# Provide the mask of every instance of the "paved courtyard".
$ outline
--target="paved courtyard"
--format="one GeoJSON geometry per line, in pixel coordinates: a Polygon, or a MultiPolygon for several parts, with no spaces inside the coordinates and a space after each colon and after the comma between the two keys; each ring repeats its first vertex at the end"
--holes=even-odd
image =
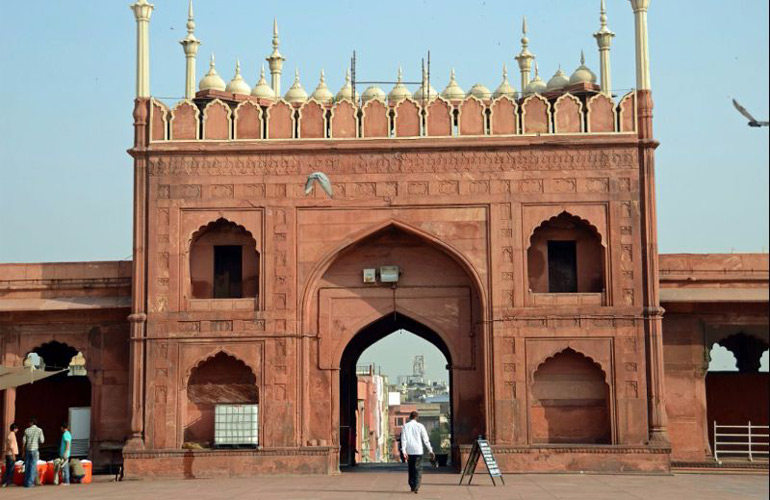
{"type": "Polygon", "coordinates": [[[768,499],[768,475],[712,474],[679,474],[671,476],[605,475],[506,475],[506,487],[492,487],[488,477],[476,476],[473,486],[458,486],[459,475],[436,473],[425,474],[419,495],[412,495],[407,486],[405,472],[366,472],[346,473],[340,476],[261,477],[240,479],[105,482],[102,477],[91,485],[74,485],[67,487],[43,486],[31,489],[16,487],[2,490],[2,498],[108,499],[113,500],[144,498],[169,500],[228,499],[307,499],[382,499],[405,498],[440,499],[556,499],[607,500],[635,499],[654,500],[749,500],[768,499]]]}

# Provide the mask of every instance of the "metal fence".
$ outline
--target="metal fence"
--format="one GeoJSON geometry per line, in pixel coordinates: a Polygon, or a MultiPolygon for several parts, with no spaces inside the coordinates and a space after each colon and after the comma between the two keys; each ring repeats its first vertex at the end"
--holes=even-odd
{"type": "Polygon", "coordinates": [[[714,444],[713,449],[715,461],[722,463],[721,457],[740,458],[747,458],[751,463],[757,459],[768,460],[769,426],[765,425],[753,425],[749,420],[748,425],[718,425],[715,420],[713,426],[714,444]]]}

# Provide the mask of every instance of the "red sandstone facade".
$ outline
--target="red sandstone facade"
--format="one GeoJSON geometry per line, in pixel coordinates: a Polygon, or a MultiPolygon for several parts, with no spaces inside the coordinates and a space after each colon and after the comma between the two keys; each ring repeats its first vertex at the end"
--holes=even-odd
{"type": "MultiPolygon", "coordinates": [[[[504,471],[668,471],[672,460],[705,461],[709,454],[704,358],[711,344],[740,331],[767,344],[768,256],[669,256],[657,257],[651,93],[636,90],[617,101],[584,86],[520,99],[403,101],[392,106],[373,99],[360,108],[348,100],[326,105],[311,100],[298,106],[207,90],[171,109],[151,98],[137,98],[134,113],[134,256],[130,286],[125,264],[1,265],[0,327],[3,364],[18,365],[35,347],[58,341],[84,353],[89,373],[93,456],[102,463],[122,459],[109,454],[119,445],[128,477],[229,475],[280,472],[328,474],[338,471],[339,456],[356,440],[340,430],[355,426],[355,363],[365,348],[401,327],[434,342],[450,363],[454,463],[461,464],[475,436],[486,434],[504,471]],[[259,447],[247,450],[214,450],[214,407],[221,402],[259,405],[259,447]],[[397,285],[364,284],[362,269],[395,265],[402,271],[397,285]],[[333,200],[316,188],[308,197],[302,192],[307,175],[320,170],[333,179],[333,200]],[[575,271],[562,281],[562,265],[575,271]]],[[[3,394],[4,425],[33,411],[16,403],[23,388],[3,394]]]]}

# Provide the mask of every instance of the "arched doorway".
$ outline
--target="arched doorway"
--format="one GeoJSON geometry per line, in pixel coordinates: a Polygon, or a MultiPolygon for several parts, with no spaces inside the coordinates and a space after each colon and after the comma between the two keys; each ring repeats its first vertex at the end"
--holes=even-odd
{"type": "MultiPolygon", "coordinates": [[[[357,371],[358,362],[363,352],[384,338],[401,330],[405,330],[429,342],[441,352],[446,360],[449,373],[449,402],[450,414],[454,413],[452,393],[452,384],[451,355],[447,346],[439,334],[427,326],[395,311],[371,323],[359,331],[348,344],[343,353],[340,364],[340,406],[339,410],[340,420],[340,466],[351,466],[366,460],[363,447],[368,451],[367,441],[369,436],[361,436],[367,426],[362,424],[361,401],[359,391],[359,371],[357,371]]],[[[453,440],[452,419],[449,419],[449,435],[453,440]]],[[[404,356],[410,356],[410,352],[404,352],[404,356]]]]}
{"type": "Polygon", "coordinates": [[[31,417],[35,417],[46,438],[46,442],[41,448],[41,459],[53,458],[58,452],[60,427],[63,422],[69,422],[73,437],[72,450],[73,456],[87,456],[90,442],[92,389],[84,355],[75,348],[63,343],[53,341],[35,348],[26,355],[24,363],[48,371],[63,371],[40,381],[18,387],[16,394],[16,410],[15,421],[23,430],[27,425],[31,417]]]}

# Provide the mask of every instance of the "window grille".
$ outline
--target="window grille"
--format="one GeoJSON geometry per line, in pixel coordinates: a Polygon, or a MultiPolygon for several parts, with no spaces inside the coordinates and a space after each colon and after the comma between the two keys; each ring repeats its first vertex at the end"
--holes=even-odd
{"type": "Polygon", "coordinates": [[[237,447],[241,446],[248,447],[256,447],[258,444],[258,405],[254,404],[219,404],[215,406],[215,423],[214,427],[215,435],[214,444],[218,447],[237,447]]]}

